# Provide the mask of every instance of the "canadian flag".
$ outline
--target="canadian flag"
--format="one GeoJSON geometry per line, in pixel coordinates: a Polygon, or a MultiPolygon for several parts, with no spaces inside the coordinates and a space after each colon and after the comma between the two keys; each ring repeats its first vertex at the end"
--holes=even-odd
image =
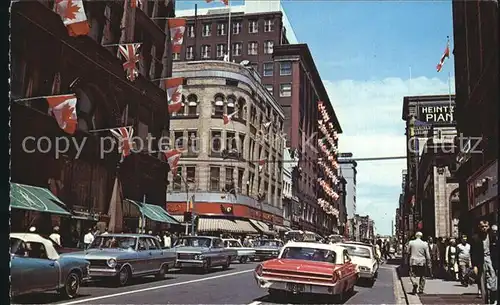
{"type": "Polygon", "coordinates": [[[266,164],[266,160],[264,159],[263,159],[259,161],[259,171],[260,173],[263,169],[265,164],[266,164]]]}
{"type": "Polygon", "coordinates": [[[139,60],[138,50],[141,45],[140,43],[134,43],[132,44],[123,44],[119,45],[119,50],[122,55],[125,59],[125,63],[123,63],[123,67],[127,74],[127,79],[131,81],[135,81],[139,73],[136,65],[139,60]]]}
{"type": "Polygon", "coordinates": [[[133,8],[137,8],[137,7],[142,5],[142,1],[140,0],[130,0],[130,7],[133,8]]]}
{"type": "Polygon", "coordinates": [[[223,117],[223,121],[224,125],[225,125],[229,124],[232,120],[232,118],[236,113],[237,115],[237,111],[234,112],[228,115],[224,114],[223,117]]]}
{"type": "Polygon", "coordinates": [[[447,45],[443,54],[441,57],[440,61],[437,65],[436,68],[437,72],[440,72],[447,58],[449,58],[450,54],[449,45],[449,41],[448,39],[447,45]]]}
{"type": "MultiPolygon", "coordinates": [[[[223,4],[227,6],[228,4],[229,6],[229,0],[220,0],[223,4]]],[[[215,0],[206,0],[206,3],[210,3],[214,1],[215,0]]]]}
{"type": "Polygon", "coordinates": [[[110,131],[119,141],[119,146],[118,151],[122,153],[122,157],[124,158],[130,155],[133,143],[132,142],[133,133],[134,133],[133,127],[118,127],[120,128],[110,129],[110,131]]]}
{"type": "Polygon", "coordinates": [[[181,110],[182,106],[182,100],[183,78],[172,78],[165,80],[165,87],[167,91],[168,105],[168,110],[170,114],[175,113],[181,110]]]}
{"type": "Polygon", "coordinates": [[[184,35],[186,26],[186,19],[179,19],[175,18],[177,19],[170,19],[168,20],[168,24],[170,31],[171,40],[172,46],[172,53],[180,53],[182,48],[183,40],[184,35]]]}
{"type": "Polygon", "coordinates": [[[182,154],[181,150],[173,149],[172,150],[168,150],[168,151],[164,153],[165,158],[169,164],[170,170],[174,176],[177,175],[177,169],[178,163],[182,154]]]}
{"type": "Polygon", "coordinates": [[[49,106],[49,111],[55,118],[58,123],[59,127],[69,134],[74,134],[76,130],[77,126],[77,115],[76,110],[77,98],[75,94],[70,94],[68,95],[64,95],[50,96],[46,98],[49,106]]]}
{"type": "Polygon", "coordinates": [[[54,10],[62,19],[63,23],[67,28],[68,32],[70,36],[76,36],[87,35],[90,31],[90,27],[84,9],[83,0],[56,0],[54,6],[54,10]]]}

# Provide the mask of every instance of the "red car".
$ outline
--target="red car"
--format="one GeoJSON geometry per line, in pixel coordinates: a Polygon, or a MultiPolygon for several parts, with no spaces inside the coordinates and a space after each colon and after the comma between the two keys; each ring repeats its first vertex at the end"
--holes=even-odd
{"type": "Polygon", "coordinates": [[[345,248],[332,244],[327,244],[304,242],[289,242],[281,250],[278,258],[266,261],[258,265],[254,272],[255,280],[260,287],[268,290],[271,297],[277,297],[287,293],[294,294],[310,294],[331,295],[343,301],[345,294],[350,294],[354,291],[354,287],[359,275],[358,267],[352,263],[348,253],[345,248]]]}

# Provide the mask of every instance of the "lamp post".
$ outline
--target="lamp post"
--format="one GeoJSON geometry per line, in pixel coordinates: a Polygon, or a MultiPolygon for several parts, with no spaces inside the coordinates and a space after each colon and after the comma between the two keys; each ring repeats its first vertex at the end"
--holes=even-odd
{"type": "MultiPolygon", "coordinates": [[[[190,203],[189,188],[188,183],[184,177],[183,178],[182,174],[177,174],[178,178],[179,176],[182,182],[183,182],[185,186],[186,198],[186,212],[189,212],[190,207],[190,203]]],[[[185,235],[188,235],[189,233],[189,224],[186,220],[185,225],[185,235]]],[[[192,214],[191,222],[192,232],[194,236],[194,225],[193,216],[192,214]]]]}

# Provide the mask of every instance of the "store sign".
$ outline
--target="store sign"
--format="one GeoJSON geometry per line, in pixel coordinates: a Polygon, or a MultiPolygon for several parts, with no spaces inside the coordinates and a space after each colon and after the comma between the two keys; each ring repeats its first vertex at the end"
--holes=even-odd
{"type": "Polygon", "coordinates": [[[419,111],[418,120],[425,123],[434,124],[455,123],[454,112],[455,106],[448,104],[431,105],[421,106],[419,107],[419,111]]]}
{"type": "Polygon", "coordinates": [[[481,205],[484,203],[489,201],[498,195],[498,161],[495,161],[474,178],[468,182],[468,186],[469,210],[481,205]]]}

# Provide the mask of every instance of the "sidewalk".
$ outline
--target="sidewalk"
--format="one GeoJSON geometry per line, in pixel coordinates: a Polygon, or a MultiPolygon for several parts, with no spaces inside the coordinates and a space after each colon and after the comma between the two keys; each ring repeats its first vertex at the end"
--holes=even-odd
{"type": "Polygon", "coordinates": [[[402,283],[403,290],[408,304],[482,304],[482,300],[477,297],[477,285],[473,285],[468,287],[463,287],[459,282],[451,281],[447,281],[440,279],[427,279],[425,287],[424,294],[420,295],[412,295],[412,289],[413,289],[407,269],[405,266],[398,266],[398,274],[402,283]]]}

